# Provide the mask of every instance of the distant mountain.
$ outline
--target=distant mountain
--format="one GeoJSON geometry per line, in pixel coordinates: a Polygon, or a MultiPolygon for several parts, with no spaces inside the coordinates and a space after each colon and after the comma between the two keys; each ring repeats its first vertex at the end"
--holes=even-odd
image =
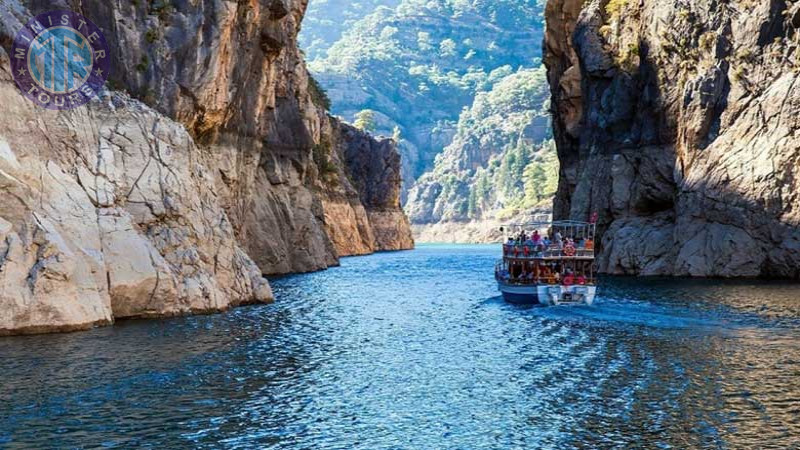
{"type": "Polygon", "coordinates": [[[344,31],[353,27],[355,23],[367,15],[372,13],[379,7],[393,8],[400,4],[402,0],[311,0],[309,4],[302,26],[302,31],[299,37],[301,46],[304,50],[309,60],[324,58],[328,49],[341,38],[344,31]]]}
{"type": "Polygon", "coordinates": [[[549,107],[549,89],[544,68],[521,70],[497,83],[491,91],[478,93],[472,106],[461,114],[453,142],[436,159],[434,169],[419,178],[409,194],[406,211],[418,231],[429,225],[481,221],[501,219],[538,209],[548,211],[557,186],[558,174],[558,163],[551,135],[549,107]]]}
{"type": "Polygon", "coordinates": [[[406,188],[410,188],[416,178],[433,168],[434,158],[454,139],[458,119],[464,107],[471,105],[478,93],[485,92],[520,69],[539,67],[543,34],[543,0],[410,0],[364,1],[351,4],[335,0],[312,0],[302,35],[310,59],[309,68],[327,92],[333,104],[332,112],[352,122],[362,110],[374,110],[374,133],[399,137],[404,164],[404,180],[406,188]],[[331,8],[336,8],[338,16],[332,17],[331,8]]]}

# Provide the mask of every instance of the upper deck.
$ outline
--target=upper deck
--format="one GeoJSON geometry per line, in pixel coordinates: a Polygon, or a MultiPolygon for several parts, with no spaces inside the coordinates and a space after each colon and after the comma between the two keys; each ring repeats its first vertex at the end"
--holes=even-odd
{"type": "Polygon", "coordinates": [[[567,259],[591,261],[595,259],[594,249],[585,247],[575,246],[574,254],[571,249],[557,246],[552,246],[545,248],[540,246],[514,245],[503,244],[503,256],[508,259],[557,261],[567,259]]]}
{"type": "Polygon", "coordinates": [[[554,221],[546,219],[535,219],[529,222],[505,225],[501,230],[505,233],[505,241],[503,245],[503,253],[504,259],[515,260],[537,260],[550,261],[573,260],[593,261],[595,257],[595,241],[596,225],[590,222],[570,221],[554,221]]]}

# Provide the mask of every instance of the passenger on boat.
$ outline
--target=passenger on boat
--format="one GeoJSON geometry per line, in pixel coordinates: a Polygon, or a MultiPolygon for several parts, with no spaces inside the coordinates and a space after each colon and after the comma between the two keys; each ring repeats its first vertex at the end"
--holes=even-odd
{"type": "Polygon", "coordinates": [[[544,280],[545,282],[552,283],[554,282],[553,275],[553,274],[549,267],[545,266],[544,265],[541,269],[540,274],[540,279],[544,280]]]}
{"type": "Polygon", "coordinates": [[[513,265],[511,270],[512,276],[513,278],[517,279],[522,277],[523,275],[523,265],[518,262],[513,265]]]}
{"type": "Polygon", "coordinates": [[[572,272],[568,270],[566,274],[563,279],[562,284],[566,286],[570,286],[574,284],[575,282],[575,278],[572,272]]]}
{"type": "Polygon", "coordinates": [[[526,279],[529,282],[533,282],[534,278],[535,278],[534,273],[532,271],[527,274],[526,279]]]}
{"type": "Polygon", "coordinates": [[[562,234],[558,231],[556,231],[554,240],[555,244],[560,246],[563,245],[563,238],[562,234]]]}
{"type": "Polygon", "coordinates": [[[577,284],[580,285],[586,285],[587,281],[585,276],[581,274],[577,278],[577,284]]]}
{"type": "Polygon", "coordinates": [[[592,239],[587,239],[585,243],[585,248],[588,250],[593,250],[594,248],[594,243],[592,239]]]}
{"type": "Polygon", "coordinates": [[[532,240],[534,243],[534,244],[538,245],[541,240],[541,237],[538,230],[535,230],[532,236],[532,240]]]}

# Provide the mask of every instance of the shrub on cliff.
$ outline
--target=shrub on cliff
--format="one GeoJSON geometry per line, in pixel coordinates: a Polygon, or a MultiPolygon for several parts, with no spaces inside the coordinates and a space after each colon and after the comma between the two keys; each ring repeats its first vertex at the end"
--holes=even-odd
{"type": "Polygon", "coordinates": [[[314,104],[319,107],[326,111],[330,111],[332,105],[330,100],[325,90],[310,73],[308,79],[308,91],[314,104]]]}

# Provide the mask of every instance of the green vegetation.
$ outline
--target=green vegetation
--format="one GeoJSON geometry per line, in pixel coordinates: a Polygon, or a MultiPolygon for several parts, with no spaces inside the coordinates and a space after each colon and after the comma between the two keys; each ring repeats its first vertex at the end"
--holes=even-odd
{"type": "Polygon", "coordinates": [[[310,3],[300,39],[309,57],[309,69],[336,100],[331,112],[353,122],[358,111],[374,110],[379,120],[375,132],[388,136],[399,126],[405,139],[400,148],[415,177],[432,167],[433,157],[446,146],[463,107],[471,105],[477,93],[489,91],[499,81],[522,68],[537,67],[540,63],[543,24],[542,15],[544,0],[365,0],[350,2],[335,0],[315,0],[310,3]],[[438,123],[442,134],[431,137],[430,126],[438,123]]]}
{"type": "Polygon", "coordinates": [[[393,8],[400,4],[401,0],[311,0],[308,5],[306,15],[303,21],[303,28],[300,38],[301,44],[310,60],[324,58],[328,49],[341,38],[345,30],[351,29],[359,20],[372,13],[377,9],[382,7],[393,8]]]}
{"type": "Polygon", "coordinates": [[[323,178],[330,182],[334,180],[335,176],[338,172],[337,166],[330,160],[330,155],[332,148],[330,142],[323,141],[313,146],[312,150],[312,154],[315,164],[323,178]]]}
{"type": "Polygon", "coordinates": [[[623,10],[627,8],[630,3],[630,0],[610,0],[607,4],[605,8],[607,14],[612,18],[616,18],[620,15],[623,10]]]}
{"type": "Polygon", "coordinates": [[[154,28],[149,28],[145,34],[145,38],[147,42],[151,44],[159,40],[159,31],[154,28]]]}
{"type": "Polygon", "coordinates": [[[355,127],[363,131],[370,132],[374,132],[376,129],[376,125],[374,111],[370,110],[363,110],[356,114],[356,119],[354,123],[355,127]]]}
{"type": "Polygon", "coordinates": [[[633,72],[638,67],[639,63],[640,49],[638,44],[629,44],[627,48],[620,51],[620,54],[616,57],[615,62],[617,66],[628,72],[633,72]]]}
{"type": "Polygon", "coordinates": [[[174,7],[169,0],[150,0],[148,14],[158,16],[160,20],[164,21],[168,20],[170,16],[174,11],[174,7]]]}
{"type": "Polygon", "coordinates": [[[703,34],[700,38],[698,42],[699,47],[708,51],[712,49],[716,42],[716,32],[710,31],[703,34]]]}
{"type": "MultiPolygon", "coordinates": [[[[537,208],[549,208],[558,181],[558,163],[554,145],[550,137],[548,105],[549,92],[544,68],[533,70],[522,70],[505,78],[489,92],[478,94],[471,108],[464,110],[461,115],[455,140],[437,159],[434,170],[420,178],[418,190],[438,184],[442,187],[434,209],[443,211],[441,219],[447,221],[458,221],[508,215],[537,208]]],[[[422,199],[412,197],[408,210],[425,210],[415,203],[422,199]]]]}
{"type": "Polygon", "coordinates": [[[143,54],[141,58],[139,63],[135,66],[135,68],[138,72],[142,73],[146,72],[149,65],[149,58],[147,54],[143,54]]]}
{"type": "Polygon", "coordinates": [[[331,107],[331,102],[325,90],[316,80],[310,73],[308,76],[308,90],[312,100],[315,105],[325,110],[326,111],[330,111],[331,107]]]}
{"type": "Polygon", "coordinates": [[[300,39],[309,59],[309,69],[336,100],[332,112],[354,123],[359,129],[394,137],[403,156],[406,181],[418,177],[418,188],[437,193],[434,208],[442,220],[476,219],[549,205],[555,189],[558,167],[549,124],[549,90],[544,69],[540,68],[544,0],[311,0],[300,39]]]}

